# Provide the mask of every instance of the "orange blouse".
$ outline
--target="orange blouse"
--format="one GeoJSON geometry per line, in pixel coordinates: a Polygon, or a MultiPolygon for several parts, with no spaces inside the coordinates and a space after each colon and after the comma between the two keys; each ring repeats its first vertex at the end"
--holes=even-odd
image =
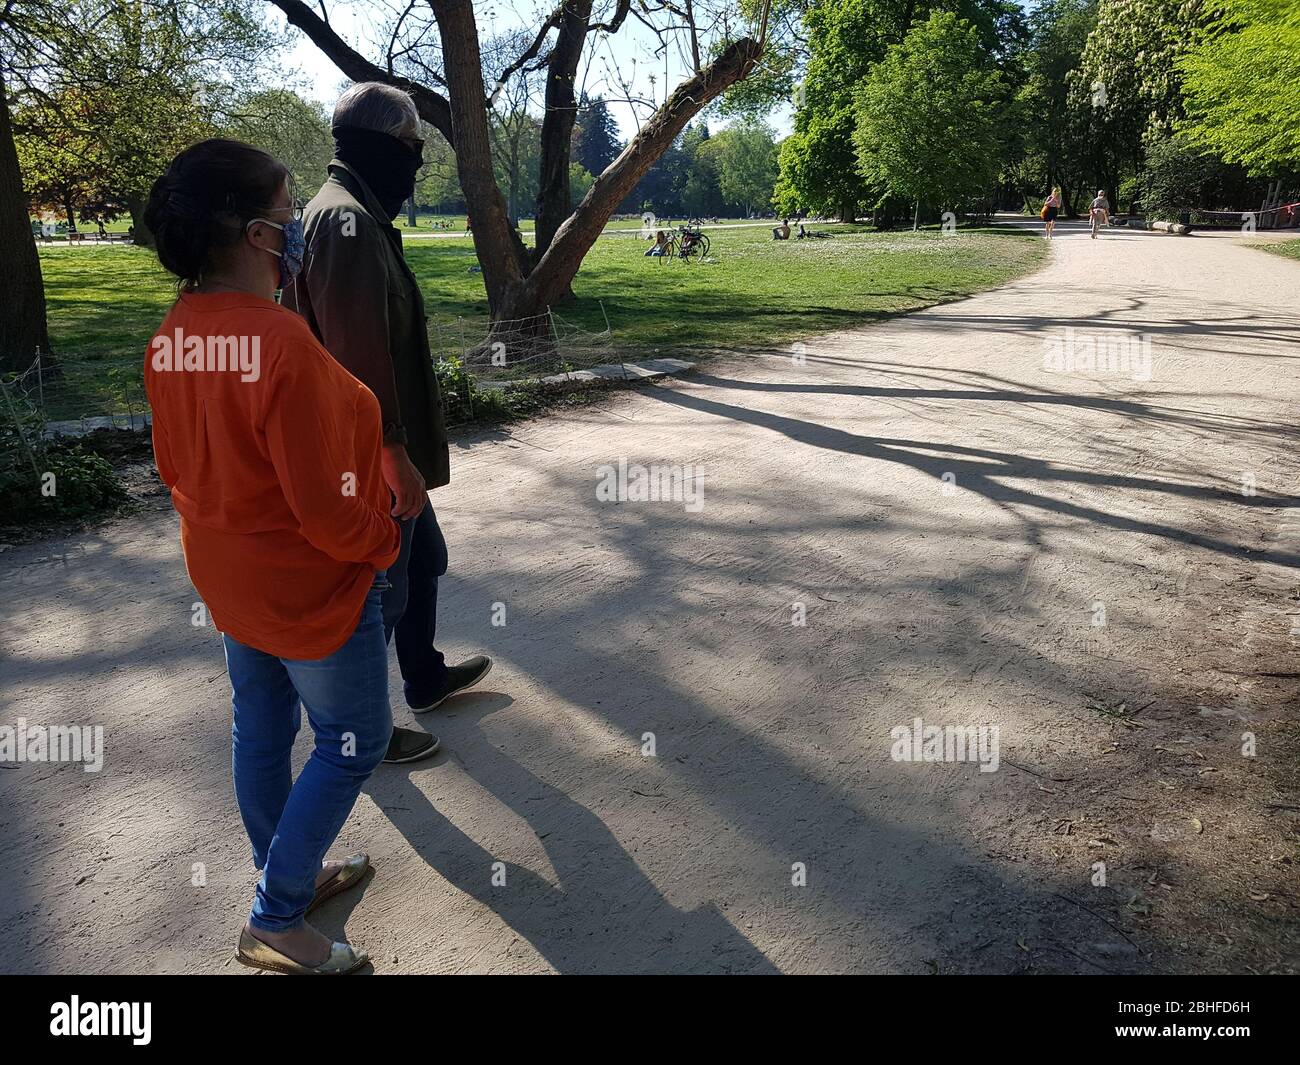
{"type": "Polygon", "coordinates": [[[376,397],[323,349],[302,318],[273,302],[246,293],[185,293],[179,297],[150,343],[145,359],[145,383],[153,414],[153,441],[158,470],[180,517],[182,545],[189,575],[218,629],[242,643],[284,659],[320,659],[336,651],[352,636],[376,570],[386,569],[398,556],[399,528],[390,515],[390,495],[381,475],[381,419],[376,397]]]}

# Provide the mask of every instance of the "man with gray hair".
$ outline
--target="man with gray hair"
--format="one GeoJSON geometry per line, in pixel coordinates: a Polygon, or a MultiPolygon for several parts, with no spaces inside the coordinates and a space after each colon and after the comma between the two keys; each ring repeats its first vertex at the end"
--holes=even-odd
{"type": "MultiPolygon", "coordinates": [[[[302,314],[329,353],[378,397],[383,421],[382,473],[395,501],[391,512],[401,527],[401,552],[388,573],[390,587],[384,598],[385,632],[395,642],[407,703],[416,714],[436,708],[451,695],[474,686],[488,674],[492,660],[480,654],[450,668],[435,647],[438,578],[447,571],[447,547],[426,490],[449,482],[449,459],[440,394],[430,352],[422,294],[402,251],[401,235],[391,224],[412,194],[423,152],[418,111],[407,93],[379,82],[351,86],[337,102],[331,126],[336,146],[327,181],[303,212],[307,248],[302,271],[282,302],[302,314]]],[[[422,731],[395,728],[385,762],[411,762],[437,753],[437,739],[422,731]]]]}

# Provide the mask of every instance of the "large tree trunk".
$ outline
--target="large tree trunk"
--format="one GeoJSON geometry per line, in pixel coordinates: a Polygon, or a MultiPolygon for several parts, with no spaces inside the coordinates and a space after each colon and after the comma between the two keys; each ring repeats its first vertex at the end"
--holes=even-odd
{"type": "Polygon", "coordinates": [[[481,268],[493,320],[501,318],[505,292],[520,281],[524,272],[517,256],[506,206],[494,175],[488,112],[484,102],[482,65],[476,22],[471,0],[431,0],[442,44],[459,183],[465,195],[472,221],[475,250],[481,268]]]}
{"type": "Polygon", "coordinates": [[[48,353],[49,345],[45,298],[39,256],[31,232],[27,198],[24,192],[10,118],[6,87],[0,70],[0,249],[0,293],[0,370],[23,371],[33,362],[38,350],[48,353]]]}
{"type": "Polygon", "coordinates": [[[549,247],[556,233],[572,210],[569,169],[571,157],[571,142],[577,111],[574,89],[577,69],[583,52],[592,5],[591,0],[565,0],[556,40],[548,66],[545,93],[545,109],[541,133],[539,179],[535,233],[535,256],[538,261],[549,247]]]}

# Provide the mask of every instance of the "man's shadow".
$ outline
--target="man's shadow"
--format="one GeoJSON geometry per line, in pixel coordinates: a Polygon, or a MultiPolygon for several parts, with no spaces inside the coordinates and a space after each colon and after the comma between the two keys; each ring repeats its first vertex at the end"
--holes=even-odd
{"type": "Polygon", "coordinates": [[[478,727],[484,718],[513,704],[511,697],[486,690],[459,697],[455,707],[455,758],[484,790],[527,822],[540,840],[560,882],[555,886],[533,870],[491,854],[442,815],[413,781],[412,774],[435,770],[443,760],[380,768],[363,788],[425,862],[455,887],[492,909],[560,973],[775,973],[780,971],[711,904],[684,912],[667,901],[598,816],[500,751],[478,727]],[[492,866],[499,861],[505,865],[505,885],[492,886],[492,866]]]}

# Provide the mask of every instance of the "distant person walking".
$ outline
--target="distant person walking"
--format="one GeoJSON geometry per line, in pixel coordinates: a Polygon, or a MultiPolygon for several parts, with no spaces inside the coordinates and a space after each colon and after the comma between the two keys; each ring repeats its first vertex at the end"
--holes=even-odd
{"type": "Polygon", "coordinates": [[[1096,196],[1090,205],[1091,237],[1097,239],[1101,227],[1109,224],[1109,217],[1110,205],[1103,189],[1099,189],[1096,196]]]}
{"type": "Polygon", "coordinates": [[[1042,218],[1045,224],[1045,239],[1053,240],[1054,229],[1059,211],[1062,205],[1061,190],[1059,186],[1054,186],[1044,204],[1042,211],[1042,218]]]}
{"type": "Polygon", "coordinates": [[[323,349],[301,318],[274,302],[275,291],[291,284],[304,259],[300,212],[290,198],[287,168],[267,153],[234,140],[206,140],[181,152],[152,187],[144,216],[164,267],[183,281],[178,297],[149,346],[144,369],[157,467],[180,517],[180,536],[189,577],[223,640],[232,694],[233,789],[261,879],[235,955],[244,965],[278,972],[343,974],[361,968],[367,956],[307,925],[305,915],[324,900],[361,883],[370,863],[366,856],[322,864],[366,780],[385,754],[392,730],[382,609],[386,570],[397,558],[401,532],[389,516],[389,494],[381,473],[381,418],[376,398],[323,349]],[[303,707],[315,736],[314,749],[295,781],[291,763],[303,707]]]}

